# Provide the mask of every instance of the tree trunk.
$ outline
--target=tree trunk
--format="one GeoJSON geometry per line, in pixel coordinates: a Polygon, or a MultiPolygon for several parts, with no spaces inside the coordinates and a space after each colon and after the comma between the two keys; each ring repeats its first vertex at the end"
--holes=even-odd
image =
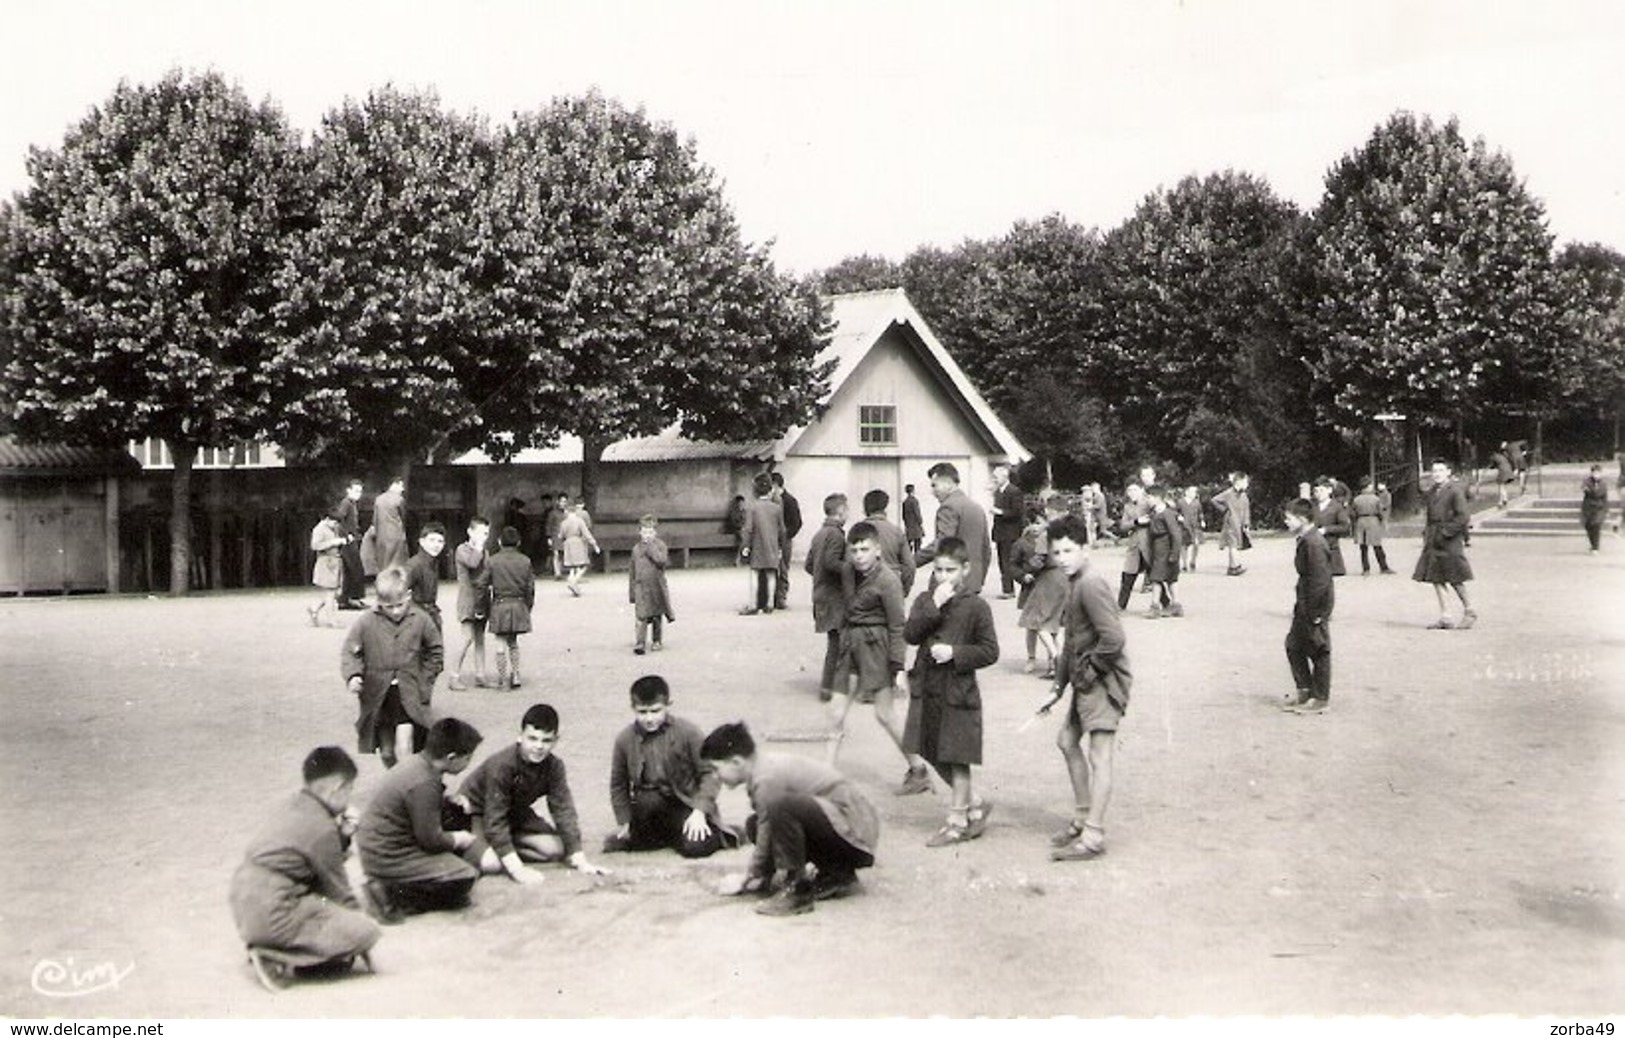
{"type": "Polygon", "coordinates": [[[169,447],[174,462],[170,522],[170,572],[169,595],[184,596],[189,594],[192,551],[192,534],[190,509],[192,472],[197,452],[196,444],[171,443],[169,447]]]}
{"type": "Polygon", "coordinates": [[[599,465],[603,453],[607,445],[601,438],[582,436],[581,495],[589,515],[596,515],[598,506],[597,498],[599,465]]]}

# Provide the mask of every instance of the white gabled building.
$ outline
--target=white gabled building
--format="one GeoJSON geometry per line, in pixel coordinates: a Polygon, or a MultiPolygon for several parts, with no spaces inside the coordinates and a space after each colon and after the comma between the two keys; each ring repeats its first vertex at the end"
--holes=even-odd
{"type": "MultiPolygon", "coordinates": [[[[750,475],[769,465],[784,474],[787,486],[801,503],[805,520],[800,542],[808,541],[820,522],[822,499],[834,491],[847,494],[856,520],[864,493],[879,487],[892,495],[891,517],[896,521],[905,484],[914,484],[929,529],[936,502],[929,493],[928,468],[942,460],[959,468],[966,492],[980,501],[990,497],[991,469],[996,462],[1021,462],[1031,457],[944,348],[900,288],[832,296],[833,335],[819,360],[835,360],[823,417],[771,441],[730,444],[687,441],[674,428],[656,436],[620,441],[605,449],[600,473],[599,513],[624,517],[662,506],[679,514],[722,514],[734,493],[750,494],[750,475]]],[[[557,487],[573,491],[579,484],[580,440],[566,437],[554,448],[522,451],[510,463],[516,476],[528,466],[535,478],[516,485],[487,468],[481,503],[514,494],[533,500],[524,483],[534,482],[536,491],[557,487]]],[[[457,464],[487,466],[491,462],[479,451],[458,458],[457,464]]]]}

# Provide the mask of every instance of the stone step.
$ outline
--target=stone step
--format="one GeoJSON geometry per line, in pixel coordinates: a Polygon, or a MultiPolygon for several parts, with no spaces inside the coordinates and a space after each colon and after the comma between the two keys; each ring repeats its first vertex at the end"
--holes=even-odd
{"type": "Polygon", "coordinates": [[[1581,498],[1543,498],[1518,505],[1519,509],[1550,510],[1561,510],[1565,509],[1578,511],[1581,504],[1581,498]]]}

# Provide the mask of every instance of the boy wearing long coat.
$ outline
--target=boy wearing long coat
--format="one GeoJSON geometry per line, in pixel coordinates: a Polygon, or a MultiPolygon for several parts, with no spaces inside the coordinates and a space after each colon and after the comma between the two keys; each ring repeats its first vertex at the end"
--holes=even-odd
{"type": "Polygon", "coordinates": [[[803,567],[812,579],[812,608],[815,633],[826,634],[826,650],[820,685],[820,700],[830,702],[837,685],[844,690],[846,684],[839,671],[841,630],[845,620],[846,583],[851,579],[847,561],[844,527],[848,505],[846,495],[832,494],[824,500],[825,519],[812,540],[803,567]]]}
{"type": "Polygon", "coordinates": [[[1413,581],[1433,584],[1440,611],[1439,619],[1429,629],[1466,629],[1473,626],[1477,617],[1469,602],[1465,584],[1474,577],[1465,553],[1471,516],[1463,487],[1453,480],[1449,464],[1441,460],[1431,465],[1431,483],[1424,491],[1425,524],[1422,550],[1413,573],[1413,581]],[[1464,608],[1460,622],[1450,619],[1444,590],[1446,586],[1454,590],[1464,608]]]}
{"type": "Polygon", "coordinates": [[[351,628],[341,648],[341,674],[348,687],[359,696],[359,714],[356,724],[359,753],[381,752],[387,765],[392,766],[400,753],[394,744],[394,725],[409,722],[413,727],[413,747],[420,747],[427,729],[433,724],[431,701],[434,683],[443,668],[443,643],[440,631],[430,616],[406,598],[405,576],[397,567],[379,573],[378,604],[362,614],[351,628]]]}
{"type": "Polygon", "coordinates": [[[764,472],[756,477],[752,487],[758,497],[748,504],[741,536],[742,554],[753,571],[756,584],[754,605],[742,611],[744,615],[773,612],[778,590],[775,585],[770,598],[769,581],[776,585],[786,543],[786,530],[782,507],[772,499],[773,483],[764,472]]]}
{"type": "Polygon", "coordinates": [[[652,625],[652,648],[656,651],[663,649],[663,623],[675,620],[666,573],[669,557],[668,547],[655,532],[656,527],[652,517],[645,517],[640,527],[640,540],[632,549],[629,570],[629,601],[634,607],[635,629],[635,653],[644,653],[649,630],[652,625]]]}

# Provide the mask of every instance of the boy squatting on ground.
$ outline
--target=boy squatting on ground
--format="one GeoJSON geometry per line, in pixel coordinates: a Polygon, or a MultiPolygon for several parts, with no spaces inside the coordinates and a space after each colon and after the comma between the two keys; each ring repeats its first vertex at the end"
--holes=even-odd
{"type": "Polygon", "coordinates": [[[481,874],[505,874],[521,884],[540,882],[543,876],[525,867],[527,863],[566,861],[573,869],[593,876],[607,871],[589,861],[583,852],[579,824],[563,761],[552,752],[559,738],[559,714],[551,705],[541,703],[530,706],[521,718],[518,740],[490,755],[465,776],[451,805],[449,829],[470,829],[480,850],[477,862],[481,874]],[[536,802],[544,800],[552,822],[536,813],[536,802]]]}
{"type": "Polygon", "coordinates": [[[619,828],[603,842],[605,853],[673,848],[686,858],[702,858],[739,843],[738,833],[722,824],[717,804],[720,783],[713,767],[700,756],[703,734],[695,724],[669,713],[671,698],[668,683],[659,675],[645,675],[632,682],[629,695],[635,721],[616,735],[612,755],[609,798],[619,828]]]}
{"type": "Polygon", "coordinates": [[[1072,699],[1056,743],[1065,761],[1074,799],[1074,816],[1067,826],[1051,838],[1053,861],[1087,860],[1105,853],[1104,821],[1111,794],[1116,733],[1128,703],[1132,680],[1119,609],[1107,581],[1090,568],[1086,526],[1080,516],[1066,515],[1052,522],[1047,530],[1051,554],[1070,579],[1065,611],[1063,649],[1049,700],[1039,711],[1046,713],[1071,685],[1072,699]]]}
{"type": "Polygon", "coordinates": [[[382,922],[398,922],[402,914],[464,907],[480,873],[479,862],[489,848],[471,832],[443,829],[443,776],[464,771],[483,737],[473,726],[453,717],[437,721],[428,732],[425,748],[387,773],[362,814],[356,840],[366,881],[362,886],[373,914],[382,922]]]}
{"type": "Polygon", "coordinates": [[[443,666],[443,646],[439,629],[427,614],[413,605],[408,595],[406,574],[398,567],[391,567],[378,574],[376,581],[377,605],[360,616],[346,636],[341,651],[341,673],[350,692],[359,698],[357,728],[359,753],[378,753],[387,768],[422,747],[425,730],[432,723],[431,704],[433,685],[443,666]]]}
{"type": "Polygon", "coordinates": [[[357,771],[354,761],[338,746],[323,746],[312,751],[303,762],[303,788],[269,817],[248,845],[243,862],[232,876],[230,902],[234,920],[262,982],[275,988],[271,975],[282,963],[298,972],[347,973],[356,957],[364,957],[381,936],[378,926],[363,913],[345,872],[345,857],[356,822],[348,807],[357,771]]]}
{"type": "Polygon", "coordinates": [[[899,577],[883,563],[877,531],[869,522],[857,522],[847,534],[848,561],[853,571],[853,589],[845,604],[840,661],[837,667],[837,683],[831,703],[832,726],[827,745],[827,763],[833,767],[845,737],[846,719],[852,704],[851,680],[855,678],[858,695],[874,694],[874,716],[909,766],[897,795],[930,792],[929,770],[923,758],[904,749],[902,729],[895,714],[893,689],[906,689],[902,676],[907,656],[904,641],[905,610],[899,577]]]}
{"type": "Polygon", "coordinates": [[[982,763],[982,710],[975,670],[995,663],[1000,653],[991,608],[979,594],[964,586],[969,559],[964,542],[948,537],[937,544],[931,586],[915,598],[903,633],[907,643],[919,646],[909,678],[910,695],[902,748],[926,760],[951,788],[946,822],[927,842],[927,847],[942,847],[981,837],[994,805],[973,791],[971,767],[982,763]]]}
{"type": "Polygon", "coordinates": [[[833,767],[810,759],[757,752],[754,740],[743,723],[721,725],[705,737],[700,756],[712,763],[723,786],[746,785],[753,811],[755,849],[748,872],[725,876],[718,891],[725,895],[770,893],[780,878],[779,892],[756,908],[760,914],[779,916],[811,912],[815,900],[845,896],[857,888],[856,870],[872,866],[880,831],[879,815],[861,791],[833,767]],[[816,871],[812,878],[807,875],[808,864],[816,871]]]}
{"type": "Polygon", "coordinates": [[[1299,499],[1288,503],[1285,509],[1285,523],[1295,537],[1296,598],[1285,649],[1296,690],[1282,706],[1290,712],[1303,714],[1322,713],[1328,708],[1331,676],[1331,644],[1329,626],[1334,604],[1333,569],[1330,550],[1315,521],[1316,509],[1310,501],[1299,499]]]}

